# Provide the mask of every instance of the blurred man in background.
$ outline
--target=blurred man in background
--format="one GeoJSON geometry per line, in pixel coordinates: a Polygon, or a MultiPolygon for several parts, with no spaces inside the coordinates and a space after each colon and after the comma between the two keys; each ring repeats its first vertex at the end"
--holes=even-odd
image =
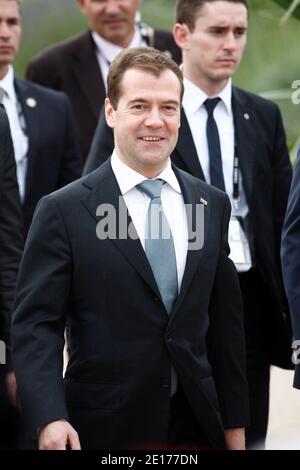
{"type": "Polygon", "coordinates": [[[10,323],[16,280],[23,247],[23,232],[22,215],[16,175],[16,169],[8,120],[4,109],[0,106],[0,369],[0,449],[14,449],[17,445],[19,418],[17,409],[16,388],[15,376],[12,367],[10,351],[10,323]]]}
{"type": "Polygon", "coordinates": [[[70,105],[68,99],[63,93],[59,93],[20,79],[16,78],[12,66],[19,48],[21,33],[20,0],[0,0],[0,89],[3,95],[3,104],[8,116],[15,155],[20,196],[23,210],[26,234],[30,225],[36,204],[42,196],[53,191],[78,178],[81,174],[82,164],[79,148],[76,140],[70,105]]]}
{"type": "Polygon", "coordinates": [[[79,133],[81,148],[84,159],[87,156],[98,121],[100,111],[106,95],[106,82],[109,65],[122,49],[128,47],[151,46],[165,52],[179,64],[181,58],[180,51],[176,45],[171,33],[164,31],[156,30],[149,26],[136,21],[137,11],[142,0],[77,0],[82,12],[88,19],[89,30],[58,44],[53,46],[37,55],[28,66],[27,73],[27,78],[45,86],[58,90],[64,91],[70,98],[77,127],[79,133]]]}

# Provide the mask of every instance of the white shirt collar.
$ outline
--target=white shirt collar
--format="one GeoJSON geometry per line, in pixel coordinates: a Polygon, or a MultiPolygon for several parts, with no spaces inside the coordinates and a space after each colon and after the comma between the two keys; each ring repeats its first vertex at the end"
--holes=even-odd
{"type": "MultiPolygon", "coordinates": [[[[99,52],[104,58],[110,64],[115,58],[124,48],[123,48],[108,41],[102,37],[94,31],[92,31],[92,36],[99,52]]],[[[146,45],[142,38],[140,28],[135,24],[135,32],[133,37],[128,47],[129,48],[136,47],[140,47],[146,45]]]]}
{"type": "MultiPolygon", "coordinates": [[[[183,100],[183,106],[186,113],[189,116],[193,114],[198,111],[203,104],[207,98],[214,98],[208,96],[202,89],[186,78],[184,78],[184,84],[185,90],[183,100]]],[[[229,115],[231,115],[232,111],[232,81],[230,77],[225,87],[216,96],[220,97],[229,115]]]]}
{"type": "Polygon", "coordinates": [[[0,80],[0,86],[6,93],[6,94],[9,98],[11,100],[16,103],[16,95],[14,85],[14,71],[12,65],[10,64],[8,68],[8,71],[4,78],[0,80]]]}
{"type": "MultiPolygon", "coordinates": [[[[115,150],[114,151],[111,158],[111,164],[113,171],[115,175],[120,188],[121,194],[123,195],[125,194],[143,181],[147,179],[141,174],[132,169],[119,159],[115,150]]],[[[167,182],[173,189],[179,193],[181,193],[181,189],[177,179],[172,168],[170,158],[166,167],[156,178],[160,178],[167,182]]]]}

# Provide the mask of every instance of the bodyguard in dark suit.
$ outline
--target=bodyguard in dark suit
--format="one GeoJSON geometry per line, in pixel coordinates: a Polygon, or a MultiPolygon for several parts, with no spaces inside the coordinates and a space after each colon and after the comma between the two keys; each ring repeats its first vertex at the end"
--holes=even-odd
{"type": "Polygon", "coordinates": [[[23,247],[23,233],[22,216],[16,176],[16,170],[8,120],[4,110],[0,105],[0,248],[0,338],[1,342],[0,353],[0,449],[13,449],[16,445],[18,422],[18,414],[16,406],[16,389],[10,354],[10,323],[16,280],[23,247]]]}
{"type": "Polygon", "coordinates": [[[291,312],[293,331],[293,338],[295,342],[293,345],[295,350],[294,355],[295,364],[294,387],[300,389],[299,362],[300,331],[299,310],[299,261],[300,219],[300,191],[299,187],[300,173],[300,151],[299,149],[289,196],[287,209],[282,236],[281,256],[284,284],[291,312]]]}
{"type": "Polygon", "coordinates": [[[123,47],[151,46],[167,53],[179,64],[181,57],[180,51],[176,45],[171,33],[154,29],[145,24],[135,23],[135,16],[141,0],[108,0],[97,2],[90,0],[77,0],[83,13],[87,16],[90,30],[51,47],[37,55],[30,63],[27,70],[27,78],[45,86],[58,90],[64,91],[70,98],[76,123],[80,138],[81,150],[86,159],[98,121],[100,111],[106,95],[106,78],[109,64],[123,47]]]}
{"type": "Polygon", "coordinates": [[[112,158],[90,175],[42,199],[37,210],[29,233],[20,271],[13,322],[13,351],[22,408],[33,433],[37,428],[40,449],[90,448],[151,448],[173,446],[240,449],[244,447],[243,429],[248,420],[248,412],[241,299],[235,269],[228,257],[227,231],[231,205],[226,195],[171,165],[169,156],[176,143],[180,118],[180,104],[183,91],[181,70],[166,55],[150,48],[135,48],[125,51],[112,63],[108,80],[107,121],[114,129],[116,146],[112,158]],[[65,322],[69,325],[70,358],[64,380],[61,373],[65,322]],[[148,230],[158,226],[155,207],[161,211],[157,214],[168,229],[166,237],[148,230]]]}
{"type": "MultiPolygon", "coordinates": [[[[178,25],[174,30],[175,38],[183,53],[183,72],[185,79],[185,91],[178,142],[171,159],[179,168],[207,182],[212,182],[207,131],[211,131],[214,124],[208,121],[208,115],[205,107],[207,98],[217,98],[214,115],[218,130],[222,163],[218,167],[224,181],[222,189],[228,193],[232,202],[234,216],[242,218],[250,252],[250,262],[239,275],[244,301],[248,367],[248,379],[250,394],[251,426],[246,431],[248,447],[263,447],[267,429],[269,394],[269,375],[270,363],[285,368],[292,368],[290,344],[291,340],[289,314],[283,288],[280,264],[280,241],[291,177],[291,168],[280,111],[274,103],[232,85],[230,79],[241,60],[246,40],[247,18],[247,2],[188,0],[178,1],[177,12],[178,25]],[[238,176],[237,184],[233,183],[234,174],[238,176]]],[[[85,166],[85,175],[108,158],[111,152],[113,137],[102,116],[100,125],[85,166]]]]}
{"type": "Polygon", "coordinates": [[[80,176],[82,162],[78,145],[76,140],[70,104],[68,99],[63,93],[53,91],[27,81],[15,78],[12,64],[19,47],[21,31],[19,4],[17,0],[0,2],[0,15],[1,19],[0,38],[1,45],[0,52],[0,87],[4,93],[3,103],[9,119],[17,168],[17,175],[25,224],[25,232],[27,233],[36,204],[42,196],[55,190],[74,180],[80,176]]]}

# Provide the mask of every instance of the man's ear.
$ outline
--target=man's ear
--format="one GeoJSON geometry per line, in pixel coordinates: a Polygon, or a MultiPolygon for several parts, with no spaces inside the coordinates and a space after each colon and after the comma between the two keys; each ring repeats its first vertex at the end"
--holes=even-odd
{"type": "Polygon", "coordinates": [[[109,99],[107,97],[105,100],[105,114],[107,125],[112,128],[116,127],[115,126],[115,111],[109,99]]]}
{"type": "Polygon", "coordinates": [[[173,28],[173,36],[175,41],[179,48],[183,50],[187,50],[189,47],[189,36],[190,32],[188,28],[185,24],[176,23],[173,28]]]}
{"type": "Polygon", "coordinates": [[[76,0],[76,1],[83,13],[85,13],[85,6],[86,0],[76,0]]]}

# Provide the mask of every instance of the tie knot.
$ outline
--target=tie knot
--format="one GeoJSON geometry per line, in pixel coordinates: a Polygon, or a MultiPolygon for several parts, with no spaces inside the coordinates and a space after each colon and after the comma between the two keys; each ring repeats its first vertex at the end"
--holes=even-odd
{"type": "Polygon", "coordinates": [[[137,188],[144,193],[150,198],[152,199],[161,197],[161,193],[162,187],[165,183],[166,182],[160,179],[155,179],[153,180],[146,180],[141,183],[137,185],[137,188]]]}
{"type": "Polygon", "coordinates": [[[208,114],[211,115],[212,115],[214,110],[216,106],[220,100],[220,99],[221,98],[218,97],[214,98],[206,99],[206,102],[205,100],[204,105],[206,109],[208,114]]]}

